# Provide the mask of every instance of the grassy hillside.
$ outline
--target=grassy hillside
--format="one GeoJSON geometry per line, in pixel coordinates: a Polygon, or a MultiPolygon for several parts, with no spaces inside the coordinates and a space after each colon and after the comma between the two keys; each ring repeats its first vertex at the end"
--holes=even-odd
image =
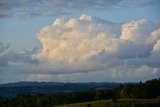
{"type": "Polygon", "coordinates": [[[54,107],[160,107],[160,100],[156,99],[120,99],[118,100],[113,102],[112,100],[106,100],[96,101],[90,102],[78,103],[73,104],[59,105],[54,107]]]}

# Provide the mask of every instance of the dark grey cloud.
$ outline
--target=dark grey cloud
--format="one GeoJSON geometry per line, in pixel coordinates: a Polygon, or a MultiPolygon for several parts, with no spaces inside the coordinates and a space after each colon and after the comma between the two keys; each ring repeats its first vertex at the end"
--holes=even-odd
{"type": "Polygon", "coordinates": [[[160,1],[158,0],[90,0],[92,1],[88,0],[1,0],[0,3],[0,18],[19,17],[23,18],[25,17],[44,16],[59,16],[63,14],[64,15],[79,11],[79,10],[94,9],[97,11],[102,10],[110,10],[127,8],[142,7],[155,4],[160,3],[160,1]]]}

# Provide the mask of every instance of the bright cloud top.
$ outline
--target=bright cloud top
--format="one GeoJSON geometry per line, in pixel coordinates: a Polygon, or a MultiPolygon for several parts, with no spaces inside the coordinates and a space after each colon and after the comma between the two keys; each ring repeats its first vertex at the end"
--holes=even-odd
{"type": "Polygon", "coordinates": [[[112,48],[114,46],[109,46],[109,44],[110,40],[108,39],[112,39],[116,38],[111,36],[115,35],[116,36],[119,26],[112,24],[108,22],[104,22],[107,24],[103,24],[98,21],[102,21],[98,19],[94,20],[94,18],[90,16],[84,15],[83,15],[78,19],[66,19],[60,18],[55,20],[53,24],[45,27],[41,29],[41,30],[38,34],[38,38],[41,42],[43,47],[42,52],[37,56],[51,62],[58,61],[65,61],[68,63],[74,63],[82,61],[89,59],[94,55],[98,55],[98,53],[105,49],[107,51],[112,54],[115,50],[116,49],[112,48]]]}

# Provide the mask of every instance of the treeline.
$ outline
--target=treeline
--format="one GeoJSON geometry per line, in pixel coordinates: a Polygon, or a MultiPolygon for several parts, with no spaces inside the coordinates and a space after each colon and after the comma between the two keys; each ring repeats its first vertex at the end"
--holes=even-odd
{"type": "Polygon", "coordinates": [[[117,88],[113,89],[114,91],[115,96],[118,98],[128,98],[139,99],[137,98],[151,99],[158,98],[156,97],[160,96],[160,77],[159,79],[155,79],[149,80],[144,83],[140,82],[136,84],[121,85],[117,88]]]}
{"type": "Polygon", "coordinates": [[[112,99],[113,102],[116,102],[116,99],[124,99],[122,98],[131,99],[142,99],[140,98],[147,99],[154,99],[159,98],[160,94],[160,79],[155,79],[147,81],[144,83],[140,82],[136,84],[134,84],[122,85],[117,88],[111,89],[104,89],[94,90],[75,92],[71,92],[58,94],[50,95],[39,94],[33,95],[17,95],[16,97],[8,99],[4,98],[6,99],[1,98],[0,103],[0,107],[52,107],[55,105],[68,104],[73,103],[88,102],[92,101],[103,100],[112,99]]]}

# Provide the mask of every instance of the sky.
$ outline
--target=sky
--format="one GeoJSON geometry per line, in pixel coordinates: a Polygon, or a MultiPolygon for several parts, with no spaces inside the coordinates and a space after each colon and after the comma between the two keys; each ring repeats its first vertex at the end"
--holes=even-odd
{"type": "Polygon", "coordinates": [[[160,6],[160,0],[0,0],[0,84],[21,81],[42,81],[65,82],[137,82],[160,77],[160,6]]]}

